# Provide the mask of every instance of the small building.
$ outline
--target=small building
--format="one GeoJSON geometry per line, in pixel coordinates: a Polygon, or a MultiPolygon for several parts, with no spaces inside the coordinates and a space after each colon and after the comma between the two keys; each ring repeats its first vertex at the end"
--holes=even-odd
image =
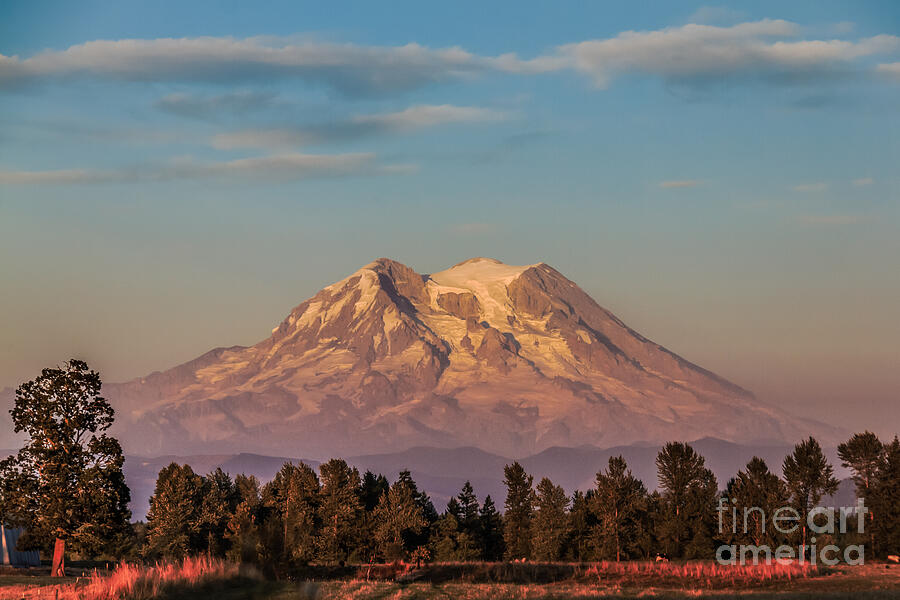
{"type": "Polygon", "coordinates": [[[40,566],[39,552],[37,550],[25,551],[20,551],[16,550],[17,541],[24,532],[22,528],[11,528],[0,524],[0,564],[20,567],[29,566],[40,566]]]}

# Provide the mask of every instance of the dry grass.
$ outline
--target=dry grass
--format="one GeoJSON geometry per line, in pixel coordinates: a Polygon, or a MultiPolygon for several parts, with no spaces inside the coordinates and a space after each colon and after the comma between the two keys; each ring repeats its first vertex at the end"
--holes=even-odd
{"type": "Polygon", "coordinates": [[[342,579],[334,579],[334,570],[310,571],[303,582],[266,582],[256,573],[222,561],[198,558],[179,563],[148,566],[120,565],[107,576],[97,573],[77,581],[43,587],[23,585],[0,587],[0,599],[81,600],[128,600],[213,598],[217,600],[407,600],[452,599],[479,600],[549,600],[627,598],[689,599],[694,598],[761,600],[863,599],[878,600],[900,597],[900,568],[889,568],[883,564],[825,569],[796,564],[728,567],[708,562],[671,563],[628,562],[622,563],[607,562],[584,564],[560,563],[434,563],[422,569],[403,563],[342,570],[342,579]]]}

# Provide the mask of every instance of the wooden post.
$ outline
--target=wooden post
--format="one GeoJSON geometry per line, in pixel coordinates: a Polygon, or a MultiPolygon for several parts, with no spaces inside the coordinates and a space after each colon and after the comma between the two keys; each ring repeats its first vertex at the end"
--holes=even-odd
{"type": "Polygon", "coordinates": [[[51,577],[64,577],[65,575],[64,555],[65,549],[65,540],[61,538],[56,538],[53,555],[51,571],[51,577]]]}

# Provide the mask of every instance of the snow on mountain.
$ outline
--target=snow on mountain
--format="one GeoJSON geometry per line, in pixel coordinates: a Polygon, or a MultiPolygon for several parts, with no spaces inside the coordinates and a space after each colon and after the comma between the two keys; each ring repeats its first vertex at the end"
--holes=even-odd
{"type": "Polygon", "coordinates": [[[319,457],[401,451],[414,446],[456,447],[471,446],[506,456],[526,456],[553,446],[613,445],[715,436],[735,442],[792,442],[809,433],[833,435],[827,426],[794,418],[755,399],[751,393],[691,363],[635,332],[546,263],[515,267],[487,258],[474,258],[429,276],[389,259],[378,259],[297,306],[268,338],[251,347],[218,348],[180,366],[122,384],[106,385],[104,391],[120,412],[119,432],[128,451],[145,455],[168,453],[256,452],[319,457]]]}

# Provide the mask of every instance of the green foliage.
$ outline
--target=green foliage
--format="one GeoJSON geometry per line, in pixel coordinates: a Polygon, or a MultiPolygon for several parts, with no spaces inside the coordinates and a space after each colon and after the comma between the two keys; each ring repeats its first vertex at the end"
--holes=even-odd
{"type": "Polygon", "coordinates": [[[180,465],[174,462],[161,470],[158,476],[154,493],[150,500],[150,509],[148,513],[148,543],[145,554],[150,557],[182,558],[205,549],[206,540],[203,534],[203,525],[201,521],[201,508],[204,497],[204,479],[194,472],[189,465],[180,465]]]}
{"type": "Polygon", "coordinates": [[[507,490],[504,519],[504,540],[506,548],[505,557],[509,559],[527,558],[531,556],[531,526],[534,502],[533,477],[527,474],[524,469],[517,461],[504,468],[505,479],[504,480],[507,490]]]}
{"type": "Polygon", "coordinates": [[[113,546],[130,534],[129,493],[122,470],[124,459],[119,441],[105,433],[114,421],[114,409],[99,395],[102,385],[100,376],[82,361],[70,360],[60,368],[44,369],[39,377],[23,384],[16,391],[15,405],[11,412],[15,432],[27,434],[27,441],[18,453],[0,462],[0,512],[7,523],[26,527],[27,533],[20,541],[20,547],[48,549],[55,538],[66,540],[71,548],[82,554],[95,555],[114,552],[113,546]]]}
{"type": "Polygon", "coordinates": [[[765,461],[758,457],[753,457],[744,468],[728,484],[724,496],[728,500],[723,504],[722,519],[722,532],[725,539],[729,544],[767,546],[774,548],[783,543],[784,535],[776,530],[773,517],[778,509],[787,505],[788,493],[785,484],[777,475],[770,471],[765,461]]]}
{"type": "Polygon", "coordinates": [[[487,495],[479,513],[479,531],[480,545],[482,549],[482,559],[488,561],[497,561],[502,559],[505,553],[503,518],[497,510],[492,498],[487,495]]]}
{"type": "Polygon", "coordinates": [[[391,486],[389,492],[383,495],[374,513],[375,527],[374,533],[379,552],[386,559],[406,558],[415,547],[408,540],[421,533],[427,524],[425,520],[421,506],[417,503],[416,488],[407,481],[400,480],[391,486]]]}
{"type": "Polygon", "coordinates": [[[598,472],[596,478],[597,486],[593,499],[593,507],[597,522],[596,531],[596,546],[599,556],[605,559],[612,558],[618,561],[639,554],[639,533],[643,528],[642,522],[646,513],[646,490],[642,482],[633,476],[622,456],[610,457],[606,473],[598,472]]]}
{"type": "Polygon", "coordinates": [[[800,513],[800,544],[805,546],[807,542],[807,517],[811,509],[819,503],[823,495],[836,493],[839,483],[833,474],[833,468],[828,462],[819,444],[814,438],[810,438],[796,445],[793,452],[784,459],[783,472],[791,505],[800,513]]]}
{"type": "Polygon", "coordinates": [[[876,548],[880,555],[895,554],[900,554],[900,504],[898,500],[900,496],[900,441],[896,436],[891,443],[885,445],[883,455],[880,460],[870,495],[869,506],[870,511],[875,515],[872,531],[875,540],[876,548]]]}
{"type": "Polygon", "coordinates": [[[348,559],[359,541],[359,525],[363,512],[363,505],[360,497],[361,483],[358,471],[354,468],[349,467],[345,461],[340,459],[332,459],[320,466],[320,476],[321,486],[319,506],[319,519],[322,529],[317,541],[319,560],[330,563],[337,563],[348,559]]]}
{"type": "Polygon", "coordinates": [[[539,561],[558,561],[562,555],[563,545],[566,539],[568,522],[567,513],[569,499],[561,486],[556,486],[548,478],[544,478],[538,483],[535,501],[535,511],[531,524],[532,558],[539,561]]]}
{"type": "Polygon", "coordinates": [[[705,460],[690,445],[679,442],[670,442],[664,446],[657,456],[656,462],[662,502],[661,513],[657,515],[657,536],[671,556],[699,557],[707,552],[712,544],[711,532],[714,518],[712,511],[716,494],[716,479],[705,466],[705,460]]]}

